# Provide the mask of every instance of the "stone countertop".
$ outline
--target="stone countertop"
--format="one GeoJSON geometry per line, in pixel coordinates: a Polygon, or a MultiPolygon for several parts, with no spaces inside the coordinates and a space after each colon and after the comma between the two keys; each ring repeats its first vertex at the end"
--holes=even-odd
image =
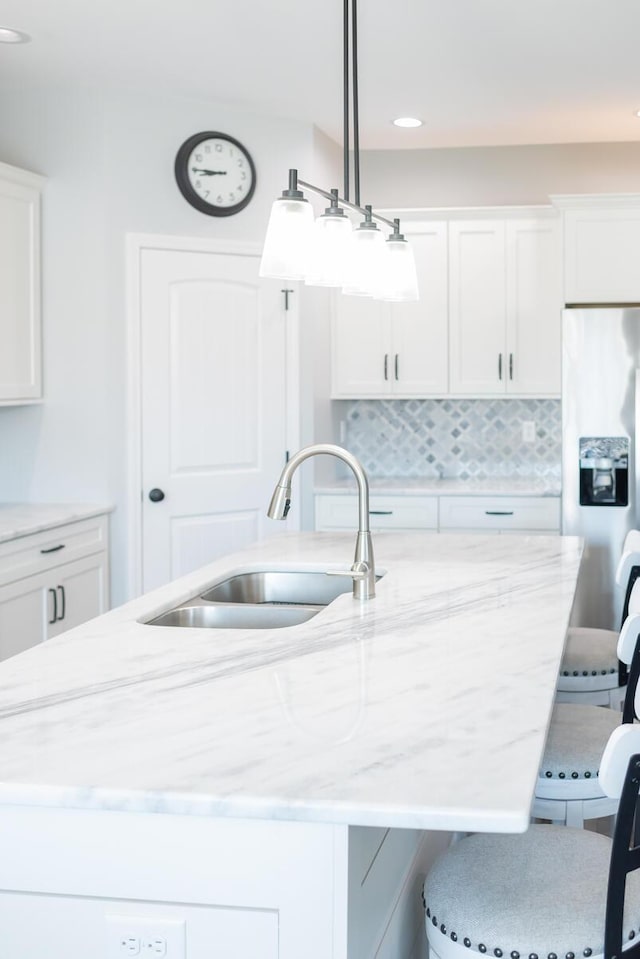
{"type": "MultiPolygon", "coordinates": [[[[417,495],[435,495],[472,496],[476,495],[491,496],[511,496],[515,497],[534,496],[557,497],[561,495],[560,479],[537,477],[530,478],[514,477],[510,478],[502,477],[474,479],[424,477],[420,478],[383,478],[369,477],[370,493],[375,494],[384,494],[404,496],[417,495]]],[[[314,485],[314,494],[356,494],[357,490],[352,476],[332,482],[314,485]]]]}
{"type": "Polygon", "coordinates": [[[113,511],[113,506],[104,504],[70,503],[57,504],[43,503],[0,503],[0,543],[56,527],[113,511]]]}
{"type": "Polygon", "coordinates": [[[431,829],[525,831],[545,739],[582,550],[579,538],[552,536],[481,536],[414,533],[374,538],[378,571],[385,571],[373,600],[361,604],[345,593],[304,625],[272,630],[160,628],[140,622],[201,592],[205,587],[241,566],[280,568],[294,563],[310,569],[345,568],[351,561],[355,539],[351,534],[301,533],[281,535],[219,561],[0,664],[0,803],[233,817],[298,820],[431,829]]]}

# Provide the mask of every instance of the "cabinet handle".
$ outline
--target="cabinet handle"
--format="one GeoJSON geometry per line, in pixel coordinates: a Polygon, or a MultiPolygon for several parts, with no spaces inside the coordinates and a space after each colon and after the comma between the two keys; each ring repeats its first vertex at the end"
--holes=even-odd
{"type": "Polygon", "coordinates": [[[388,515],[393,515],[393,511],[391,510],[370,510],[368,515],[381,515],[379,516],[388,515]]]}
{"type": "Polygon", "coordinates": [[[501,382],[502,378],[502,353],[499,353],[498,362],[498,373],[499,379],[501,382]]]}
{"type": "Polygon", "coordinates": [[[40,550],[41,554],[47,554],[57,552],[61,550],[65,547],[65,544],[60,544],[54,547],[42,549],[40,550]]]}
{"type": "Polygon", "coordinates": [[[54,624],[57,620],[57,594],[55,589],[49,588],[47,593],[52,594],[53,598],[53,613],[52,618],[48,620],[48,624],[50,625],[54,624]]]}
{"type": "Polygon", "coordinates": [[[395,356],[394,362],[395,380],[398,381],[399,379],[399,354],[396,353],[395,356]]]}
{"type": "Polygon", "coordinates": [[[61,605],[61,612],[57,619],[58,621],[62,621],[65,617],[66,607],[66,602],[65,589],[63,585],[61,585],[56,588],[60,591],[61,605]]]}
{"type": "Polygon", "coordinates": [[[494,516],[510,516],[514,515],[514,511],[495,511],[485,510],[485,515],[494,516]]]}
{"type": "Polygon", "coordinates": [[[385,353],[384,360],[384,378],[386,382],[388,379],[388,354],[385,353]]]}
{"type": "Polygon", "coordinates": [[[509,379],[513,381],[513,353],[509,353],[509,379]]]}

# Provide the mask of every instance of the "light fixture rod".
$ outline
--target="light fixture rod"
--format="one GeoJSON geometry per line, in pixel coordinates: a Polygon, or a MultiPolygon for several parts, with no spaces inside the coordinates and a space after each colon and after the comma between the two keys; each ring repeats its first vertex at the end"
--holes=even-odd
{"type": "Polygon", "coordinates": [[[353,121],[354,175],[354,189],[355,203],[360,206],[360,173],[359,120],[358,79],[357,46],[357,0],[351,0],[352,8],[352,33],[351,37],[352,55],[352,75],[353,121]]]}
{"type": "Polygon", "coordinates": [[[369,211],[373,219],[377,220],[385,224],[396,232],[399,232],[399,220],[395,219],[392,221],[373,211],[369,208],[365,208],[351,202],[339,196],[336,198],[334,193],[327,191],[301,179],[297,179],[297,185],[314,193],[333,201],[337,199],[338,204],[346,207],[354,212],[360,213],[366,217],[369,211]]]}
{"type": "Polygon", "coordinates": [[[344,192],[346,198],[349,199],[349,141],[350,137],[349,126],[349,45],[348,41],[349,31],[349,0],[343,0],[343,136],[344,192]]]}

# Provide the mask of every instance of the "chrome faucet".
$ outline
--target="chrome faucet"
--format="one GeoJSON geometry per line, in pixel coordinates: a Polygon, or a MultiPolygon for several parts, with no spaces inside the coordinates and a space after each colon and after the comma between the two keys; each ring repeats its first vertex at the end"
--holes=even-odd
{"type": "MultiPolygon", "coordinates": [[[[317,444],[304,448],[292,456],[283,469],[277,485],[274,490],[267,513],[270,518],[281,520],[285,519],[289,511],[291,498],[291,479],[300,464],[305,460],[315,455],[326,454],[333,455],[347,464],[355,475],[358,486],[358,498],[359,520],[354,560],[348,574],[353,578],[353,594],[355,599],[366,600],[375,597],[375,571],[373,549],[369,525],[369,488],[367,476],[360,462],[348,451],[338,446],[329,444],[317,444]]],[[[328,575],[346,575],[341,571],[328,571],[328,575]]]]}

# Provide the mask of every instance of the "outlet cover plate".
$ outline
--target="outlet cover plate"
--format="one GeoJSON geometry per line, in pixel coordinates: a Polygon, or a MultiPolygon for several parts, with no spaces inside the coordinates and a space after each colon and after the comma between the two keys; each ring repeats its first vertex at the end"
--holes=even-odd
{"type": "Polygon", "coordinates": [[[145,917],[130,915],[106,915],[107,959],[125,959],[136,956],[145,959],[185,959],[185,920],[145,917]]]}

